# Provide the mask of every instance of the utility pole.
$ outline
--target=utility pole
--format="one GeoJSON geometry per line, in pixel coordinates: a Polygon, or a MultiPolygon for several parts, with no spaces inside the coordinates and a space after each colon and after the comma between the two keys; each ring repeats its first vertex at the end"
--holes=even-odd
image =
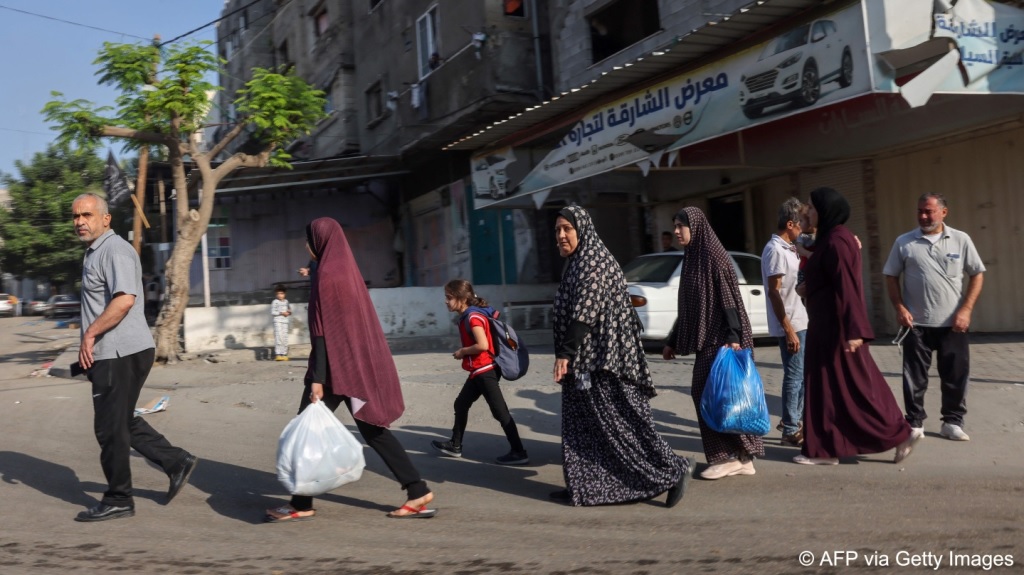
{"type": "MultiPolygon", "coordinates": [[[[137,182],[135,191],[134,202],[137,213],[133,220],[133,247],[141,258],[143,222],[145,218],[144,213],[146,182],[148,167],[149,150],[148,145],[144,144],[140,150],[137,182]]],[[[154,61],[153,66],[153,72],[149,80],[150,84],[154,83],[158,61],[154,61]]],[[[158,45],[160,41],[160,35],[154,35],[153,45],[158,45]]],[[[149,228],[148,221],[146,227],[149,228]]]]}

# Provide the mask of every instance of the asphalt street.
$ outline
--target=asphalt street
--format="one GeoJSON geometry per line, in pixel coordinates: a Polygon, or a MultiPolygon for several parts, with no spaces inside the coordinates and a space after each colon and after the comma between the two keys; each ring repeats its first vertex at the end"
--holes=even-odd
{"type": "MultiPolygon", "coordinates": [[[[75,514],[99,500],[105,486],[93,433],[89,382],[49,375],[66,373],[64,348],[77,343],[77,332],[34,318],[0,318],[0,493],[6,524],[0,532],[0,574],[94,572],[201,574],[493,574],[832,573],[853,569],[858,573],[937,570],[946,573],[1021,572],[1024,566],[1024,334],[975,335],[966,427],[971,442],[951,442],[940,437],[938,382],[927,397],[926,437],[907,461],[893,465],[892,452],[846,459],[836,467],[809,467],[790,463],[798,449],[781,445],[775,429],[766,438],[766,457],[756,462],[757,475],[710,481],[693,479],[680,506],[666,510],[663,497],[644,503],[578,509],[549,500],[548,493],[562,487],[559,388],[551,382],[551,348],[533,349],[531,372],[521,380],[501,385],[533,461],[525,467],[500,467],[491,461],[508,450],[501,430],[482,401],[472,411],[462,459],[439,457],[429,447],[430,440],[449,437],[454,399],[466,375],[448,351],[396,353],[407,410],[393,429],[436,494],[436,519],[394,520],[384,515],[405,499],[388,471],[370,449],[363,478],[316,500],[316,520],[291,524],[264,524],[262,510],[288,501],[275,472],[276,440],[297,409],[308,348],[292,347],[290,362],[259,361],[263,350],[224,350],[154,369],[139,403],[169,395],[168,409],[145,417],[163,434],[201,459],[190,483],[170,505],[166,504],[167,476],[140,457],[133,457],[136,517],[92,524],[73,522],[75,514]]],[[[659,428],[678,454],[696,458],[698,474],[705,466],[689,385],[692,364],[687,357],[668,362],[650,354],[658,396],[651,401],[659,428]]],[[[781,372],[777,347],[762,344],[755,352],[774,418],[779,415],[781,372]]],[[[883,338],[870,350],[900,399],[899,351],[883,338]]],[[[350,415],[339,410],[340,419],[354,429],[350,415]]]]}

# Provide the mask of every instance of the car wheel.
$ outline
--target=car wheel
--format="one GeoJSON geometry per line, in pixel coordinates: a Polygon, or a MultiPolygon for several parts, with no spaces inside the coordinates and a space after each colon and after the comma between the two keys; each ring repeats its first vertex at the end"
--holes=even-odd
{"type": "Polygon", "coordinates": [[[801,78],[801,88],[797,94],[795,102],[800,107],[804,107],[812,105],[817,101],[820,95],[820,81],[816,64],[812,60],[805,65],[801,78]]]}
{"type": "Polygon", "coordinates": [[[843,88],[848,87],[852,84],[853,78],[853,63],[852,56],[849,50],[847,48],[843,53],[841,63],[841,68],[838,83],[843,88]]]}
{"type": "Polygon", "coordinates": [[[763,113],[763,106],[743,106],[742,110],[745,116],[750,119],[755,119],[761,117],[763,113]]]}

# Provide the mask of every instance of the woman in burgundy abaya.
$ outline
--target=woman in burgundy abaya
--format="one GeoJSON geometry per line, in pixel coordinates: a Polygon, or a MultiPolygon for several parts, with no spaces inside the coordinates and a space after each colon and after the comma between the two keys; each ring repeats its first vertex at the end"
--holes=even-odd
{"type": "Polygon", "coordinates": [[[896,447],[894,462],[898,463],[909,456],[916,440],[883,376],[870,355],[868,342],[875,337],[868,320],[862,289],[860,249],[856,238],[845,226],[850,210],[847,200],[832,188],[819,188],[811,192],[810,221],[817,229],[815,249],[805,268],[806,294],[809,319],[805,355],[805,441],[801,454],[793,458],[800,464],[836,465],[840,457],[883,452],[896,447]]]}
{"type": "MultiPolygon", "coordinates": [[[[348,407],[363,438],[382,458],[408,496],[405,504],[387,515],[394,518],[430,518],[437,512],[427,508],[434,497],[389,427],[404,412],[404,403],[397,372],[374,307],[340,224],[332,218],[318,218],[307,226],[307,248],[318,263],[311,289],[308,317],[312,346],[299,413],[313,402],[322,400],[333,411],[343,402],[348,407]]],[[[294,495],[289,505],[267,510],[266,521],[279,522],[311,519],[315,514],[312,497],[294,495]]]]}

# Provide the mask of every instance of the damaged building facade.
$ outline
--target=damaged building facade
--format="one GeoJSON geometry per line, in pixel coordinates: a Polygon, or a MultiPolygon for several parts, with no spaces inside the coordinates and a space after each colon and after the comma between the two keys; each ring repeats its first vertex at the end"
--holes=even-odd
{"type": "Polygon", "coordinates": [[[510,311],[514,326],[542,328],[549,324],[542,309],[553,293],[563,263],[554,249],[553,224],[558,208],[576,202],[591,211],[602,238],[621,263],[658,248],[658,236],[671,228],[671,215],[685,204],[703,208],[727,248],[757,254],[772,234],[777,206],[790,195],[806,200],[811,189],[825,185],[840,189],[854,206],[850,226],[863,241],[865,298],[879,333],[894,332],[895,319],[886,298],[881,267],[896,236],[915,227],[916,197],[925,192],[942,192],[950,202],[949,225],[970,232],[989,270],[971,329],[978,331],[1024,330],[1024,297],[1012,286],[1024,271],[1012,252],[1021,243],[1018,148],[1024,141],[1022,3],[1013,1],[853,0],[481,0],[307,0],[247,2],[228,0],[218,31],[220,54],[228,60],[220,103],[221,122],[230,126],[231,100],[253,66],[288,66],[328,95],[328,116],[311,135],[291,144],[294,170],[240,170],[222,184],[205,254],[192,271],[194,298],[205,289],[233,303],[250,303],[279,281],[305,285],[294,271],[306,263],[303,226],[315,216],[335,216],[344,226],[389,338],[451,332],[436,288],[452,277],[468,277],[490,299],[510,311]],[[401,319],[413,301],[414,317],[401,319]]]}

